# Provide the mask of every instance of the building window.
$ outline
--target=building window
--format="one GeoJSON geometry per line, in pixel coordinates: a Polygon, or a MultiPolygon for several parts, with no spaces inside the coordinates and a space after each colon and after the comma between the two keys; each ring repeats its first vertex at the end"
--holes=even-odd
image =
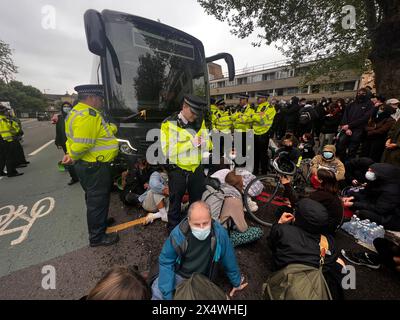
{"type": "Polygon", "coordinates": [[[225,87],[225,81],[221,81],[217,82],[218,89],[219,88],[221,88],[225,87]]]}
{"type": "Polygon", "coordinates": [[[299,88],[299,93],[306,94],[308,93],[308,86],[303,87],[299,88]]]}
{"type": "Polygon", "coordinates": [[[276,77],[276,73],[274,72],[270,72],[272,73],[266,73],[262,75],[262,79],[263,81],[274,80],[276,77]]]}
{"type": "Polygon", "coordinates": [[[282,88],[278,88],[280,89],[276,89],[276,95],[279,96],[283,96],[284,89],[282,88]]]}
{"type": "Polygon", "coordinates": [[[284,91],[285,94],[283,95],[293,95],[298,93],[298,88],[296,87],[289,87],[291,88],[286,88],[284,91]]]}
{"type": "Polygon", "coordinates": [[[311,93],[319,93],[320,91],[320,85],[312,85],[311,88],[311,93]]]}
{"type": "Polygon", "coordinates": [[[237,84],[239,85],[243,85],[248,83],[247,79],[248,81],[247,77],[241,77],[243,78],[238,78],[237,80],[237,84]]]}
{"type": "Polygon", "coordinates": [[[253,83],[262,81],[262,75],[260,74],[261,75],[256,75],[251,77],[251,82],[253,83]]]}
{"type": "Polygon", "coordinates": [[[233,94],[227,94],[226,97],[226,99],[230,100],[233,99],[233,94]]]}
{"type": "Polygon", "coordinates": [[[343,90],[346,91],[353,91],[355,86],[355,81],[350,81],[348,82],[344,82],[343,90]]]}

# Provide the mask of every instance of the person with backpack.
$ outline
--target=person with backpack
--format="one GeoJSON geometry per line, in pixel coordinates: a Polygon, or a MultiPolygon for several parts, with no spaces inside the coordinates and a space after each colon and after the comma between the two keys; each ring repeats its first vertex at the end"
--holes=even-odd
{"type": "Polygon", "coordinates": [[[187,217],[183,220],[174,228],[165,242],[159,257],[159,274],[152,284],[152,300],[173,300],[175,288],[186,279],[188,279],[195,273],[200,273],[212,280],[214,279],[217,263],[221,263],[233,287],[230,293],[231,298],[238,291],[243,289],[248,285],[244,281],[244,277],[241,275],[235,254],[227,232],[217,221],[213,220],[211,214],[209,206],[204,201],[196,201],[189,208],[187,217]]]}
{"type": "MultiPolygon", "coordinates": [[[[299,111],[299,124],[297,132],[297,136],[300,137],[304,134],[307,133],[311,133],[313,129],[313,125],[316,118],[317,118],[317,114],[313,107],[311,103],[306,103],[299,111]]],[[[301,99],[299,103],[303,103],[305,99],[301,99]]]]}
{"type": "Polygon", "coordinates": [[[272,273],[266,283],[265,294],[267,298],[284,300],[289,299],[313,300],[330,299],[343,299],[343,291],[341,284],[343,262],[338,260],[339,254],[333,236],[325,233],[329,222],[329,215],[326,208],[321,204],[311,199],[305,198],[297,203],[294,214],[285,212],[272,227],[268,240],[268,245],[272,252],[272,273]]]}

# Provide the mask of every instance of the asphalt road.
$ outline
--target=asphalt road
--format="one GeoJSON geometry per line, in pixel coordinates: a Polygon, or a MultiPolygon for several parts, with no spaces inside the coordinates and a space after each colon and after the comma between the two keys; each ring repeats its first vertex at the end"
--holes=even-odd
{"type": "MultiPolygon", "coordinates": [[[[86,294],[109,268],[115,265],[137,265],[141,271],[147,267],[149,259],[155,264],[166,236],[165,224],[159,220],[148,226],[138,226],[119,232],[121,241],[112,247],[102,248],[88,248],[86,218],[83,192],[79,184],[68,186],[69,177],[67,173],[58,171],[57,164],[63,154],[51,143],[44,149],[27,158],[32,163],[26,168],[20,170],[26,174],[15,178],[4,178],[0,180],[0,299],[78,299],[86,294]],[[46,290],[41,286],[45,275],[42,271],[46,266],[53,266],[56,273],[55,289],[46,290]],[[18,213],[23,213],[26,207],[25,215],[15,218],[18,213]],[[20,227],[24,229],[11,230],[20,227]],[[35,215],[40,216],[32,220],[35,215]]],[[[235,249],[241,271],[247,276],[249,287],[238,294],[234,299],[261,299],[261,285],[268,277],[271,258],[271,253],[267,246],[268,227],[263,238],[256,243],[235,249]]],[[[386,269],[372,270],[365,267],[356,267],[356,289],[345,291],[346,299],[378,299],[383,300],[400,299],[400,276],[386,269]]],[[[27,121],[23,124],[25,133],[24,144],[26,154],[32,153],[53,139],[55,128],[48,122],[27,121]]],[[[110,213],[116,220],[118,224],[141,217],[145,214],[143,211],[124,207],[119,200],[117,193],[112,193],[110,213]]],[[[337,244],[340,249],[364,250],[353,239],[341,232],[337,235],[337,244]]],[[[231,288],[222,272],[219,284],[227,291],[231,288]]]]}

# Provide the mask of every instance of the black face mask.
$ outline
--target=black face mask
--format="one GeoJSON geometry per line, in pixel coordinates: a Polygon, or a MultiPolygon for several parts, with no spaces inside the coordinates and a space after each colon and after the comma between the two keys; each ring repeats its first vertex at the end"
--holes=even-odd
{"type": "Polygon", "coordinates": [[[368,101],[366,100],[368,99],[366,95],[357,95],[356,100],[362,102],[368,101]]]}

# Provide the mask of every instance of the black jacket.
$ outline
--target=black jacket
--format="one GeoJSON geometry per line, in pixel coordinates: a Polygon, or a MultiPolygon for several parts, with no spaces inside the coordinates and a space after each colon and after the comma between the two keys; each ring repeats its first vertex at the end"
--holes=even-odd
{"type": "Polygon", "coordinates": [[[350,160],[345,163],[345,175],[346,181],[350,186],[352,182],[351,181],[356,180],[361,183],[367,182],[366,177],[365,179],[365,174],[368,170],[368,168],[375,162],[371,159],[366,157],[358,157],[360,158],[355,158],[350,160]]]}
{"type": "Polygon", "coordinates": [[[342,119],[342,115],[343,116],[341,112],[339,112],[334,115],[330,116],[325,115],[322,119],[322,122],[321,133],[326,134],[328,134],[337,133],[339,125],[340,125],[342,119]]]}
{"type": "Polygon", "coordinates": [[[360,196],[356,198],[353,205],[354,209],[365,210],[371,211],[381,216],[390,216],[395,215],[400,217],[400,168],[390,164],[384,163],[375,163],[369,167],[376,173],[377,179],[371,182],[369,181],[365,189],[361,192],[360,196]]]}
{"type": "Polygon", "coordinates": [[[299,117],[299,112],[301,108],[302,107],[298,104],[298,100],[296,99],[292,99],[292,103],[288,107],[285,114],[287,125],[290,126],[297,125],[297,124],[299,117]]]}
{"type": "Polygon", "coordinates": [[[58,146],[63,147],[65,150],[66,146],[66,143],[67,139],[65,131],[65,116],[62,114],[58,116],[58,119],[56,125],[56,130],[55,145],[58,146]]]}
{"type": "Polygon", "coordinates": [[[363,130],[372,114],[374,110],[374,106],[370,100],[362,101],[356,100],[345,108],[344,114],[341,123],[343,125],[349,125],[350,130],[363,130]]]}
{"type": "MultiPolygon", "coordinates": [[[[321,233],[326,229],[329,219],[327,210],[322,205],[315,201],[310,199],[304,198],[298,202],[295,212],[296,220],[294,224],[279,224],[277,223],[273,225],[268,239],[268,243],[272,253],[272,265],[273,271],[279,270],[290,264],[295,263],[303,264],[318,268],[320,264],[320,245],[319,247],[321,233]]],[[[329,245],[329,250],[331,254],[326,256],[325,261],[325,265],[329,266],[335,264],[337,259],[338,255],[334,239],[331,235],[326,235],[329,245]]]]}

